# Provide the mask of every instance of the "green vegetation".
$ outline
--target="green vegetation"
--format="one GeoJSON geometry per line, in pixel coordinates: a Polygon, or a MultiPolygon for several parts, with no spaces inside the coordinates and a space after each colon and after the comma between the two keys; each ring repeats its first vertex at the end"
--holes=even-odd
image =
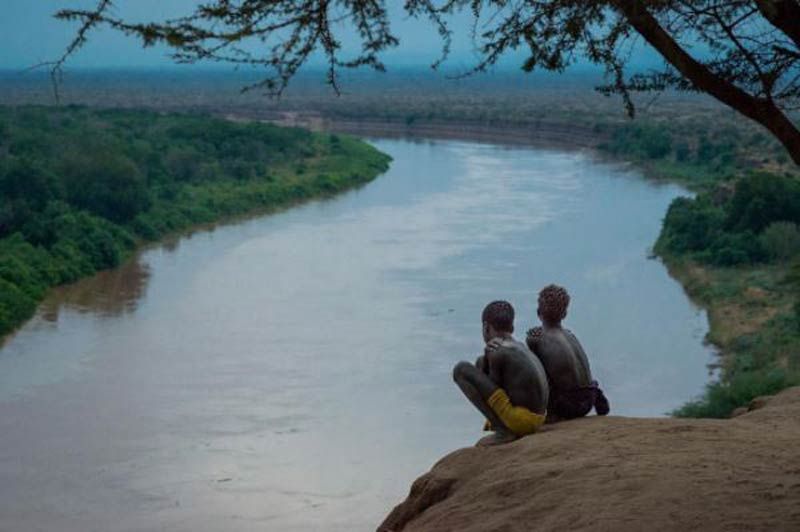
{"type": "Polygon", "coordinates": [[[736,128],[730,125],[709,125],[693,120],[667,120],[659,119],[623,124],[599,124],[596,129],[608,138],[597,146],[602,151],[618,159],[633,161],[646,168],[649,174],[682,183],[696,190],[708,190],[746,170],[776,170],[786,158],[781,146],[762,133],[736,128]]]}
{"type": "Polygon", "coordinates": [[[704,267],[690,260],[667,256],[671,272],[686,286],[689,295],[708,309],[710,324],[709,340],[722,349],[719,381],[709,384],[704,395],[676,410],[675,415],[687,417],[727,417],[738,407],[745,406],[756,396],[773,394],[789,386],[800,384],[800,316],[797,311],[800,298],[800,273],[796,262],[782,262],[726,268],[704,267]]]}
{"type": "Polygon", "coordinates": [[[708,384],[704,397],[701,399],[689,402],[672,412],[673,416],[681,417],[704,418],[728,418],[736,408],[746,405],[756,397],[774,394],[788,387],[799,384],[797,380],[790,378],[784,371],[774,370],[770,371],[750,371],[737,374],[727,378],[725,382],[717,382],[708,384]]]}
{"type": "Polygon", "coordinates": [[[139,242],[156,240],[166,234],[240,214],[277,209],[312,198],[325,197],[369,181],[387,169],[389,158],[363,142],[345,136],[314,134],[304,130],[254,123],[242,124],[196,115],[161,114],[143,111],[94,111],[83,108],[18,107],[0,109],[0,335],[6,334],[30,317],[50,287],[73,281],[119,264],[139,242]]]}
{"type": "Polygon", "coordinates": [[[708,309],[711,328],[708,339],[722,349],[720,380],[709,385],[704,396],[678,409],[675,415],[695,417],[728,417],[735,408],[745,405],[756,396],[774,393],[788,386],[800,383],[800,229],[800,182],[795,177],[754,173],[735,181],[721,182],[716,190],[700,193],[696,198],[677,198],[669,208],[655,251],[665,259],[673,274],[682,281],[690,295],[708,309]]]}
{"type": "Polygon", "coordinates": [[[666,215],[662,232],[656,245],[656,252],[689,257],[701,263],[719,266],[731,266],[790,260],[800,252],[800,235],[797,225],[800,220],[800,181],[792,177],[759,173],[749,175],[737,181],[728,188],[720,188],[717,194],[702,193],[694,199],[681,198],[673,202],[666,215]]]}

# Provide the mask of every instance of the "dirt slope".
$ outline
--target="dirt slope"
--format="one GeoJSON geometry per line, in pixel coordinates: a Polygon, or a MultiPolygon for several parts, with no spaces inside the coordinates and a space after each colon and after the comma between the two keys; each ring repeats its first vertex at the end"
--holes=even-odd
{"type": "Polygon", "coordinates": [[[700,420],[593,417],[546,427],[539,433],[504,446],[462,449],[447,456],[413,484],[409,497],[386,518],[379,531],[411,531],[624,530],[787,530],[800,531],[800,388],[793,388],[773,397],[753,401],[750,411],[732,420],[700,420]]]}

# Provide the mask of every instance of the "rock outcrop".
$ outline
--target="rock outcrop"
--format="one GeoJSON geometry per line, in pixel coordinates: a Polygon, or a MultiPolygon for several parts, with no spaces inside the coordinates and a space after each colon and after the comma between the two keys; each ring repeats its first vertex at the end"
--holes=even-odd
{"type": "Polygon", "coordinates": [[[447,456],[413,484],[408,498],[393,510],[377,530],[384,532],[440,531],[593,530],[623,531],[628,530],[800,530],[800,388],[793,388],[773,397],[756,400],[749,411],[729,420],[650,419],[615,417],[591,417],[545,427],[541,432],[504,446],[462,449],[447,456]]]}

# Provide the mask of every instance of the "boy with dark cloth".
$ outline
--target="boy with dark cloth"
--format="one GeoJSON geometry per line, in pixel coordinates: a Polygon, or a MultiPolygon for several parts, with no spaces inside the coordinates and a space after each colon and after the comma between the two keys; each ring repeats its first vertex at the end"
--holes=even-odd
{"type": "Polygon", "coordinates": [[[540,362],[526,346],[513,338],[514,309],[507,301],[495,301],[486,306],[482,314],[483,338],[487,345],[483,356],[479,357],[474,365],[464,361],[458,363],[453,369],[453,378],[464,394],[485,417],[487,421],[486,430],[495,430],[494,434],[480,440],[477,445],[493,445],[509,442],[536,431],[546,420],[546,409],[548,402],[548,387],[546,373],[540,362]]]}
{"type": "Polygon", "coordinates": [[[598,415],[607,415],[610,409],[609,403],[597,382],[593,380],[587,357],[580,343],[571,331],[562,328],[561,323],[566,316],[570,298],[566,290],[558,285],[549,285],[540,292],[538,299],[538,315],[543,325],[529,330],[526,340],[528,346],[540,360],[546,371],[550,388],[547,423],[583,417],[594,407],[598,415]]]}

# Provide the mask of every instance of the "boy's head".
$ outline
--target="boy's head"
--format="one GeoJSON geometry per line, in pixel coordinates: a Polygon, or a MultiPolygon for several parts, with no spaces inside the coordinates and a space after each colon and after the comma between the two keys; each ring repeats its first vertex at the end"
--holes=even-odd
{"type": "Polygon", "coordinates": [[[570,297],[567,291],[562,287],[552,284],[542,289],[538,298],[538,315],[543,323],[550,325],[558,325],[567,316],[567,309],[570,301],[570,297]]]}
{"type": "Polygon", "coordinates": [[[484,308],[482,315],[483,337],[486,342],[498,336],[513,333],[514,329],[513,325],[515,314],[512,305],[506,301],[493,301],[484,308]]]}

